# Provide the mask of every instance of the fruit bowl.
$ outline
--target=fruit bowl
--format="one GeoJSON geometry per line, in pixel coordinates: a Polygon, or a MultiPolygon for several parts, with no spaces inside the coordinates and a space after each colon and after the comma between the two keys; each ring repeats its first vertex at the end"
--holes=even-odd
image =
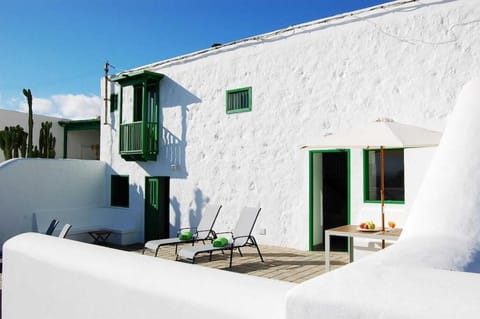
{"type": "Polygon", "coordinates": [[[359,231],[366,232],[377,232],[381,231],[381,228],[368,229],[364,228],[357,227],[358,232],[359,231]]]}
{"type": "Polygon", "coordinates": [[[357,230],[362,231],[370,232],[379,231],[379,230],[376,226],[373,221],[369,220],[369,221],[362,222],[357,229],[357,230]]]}

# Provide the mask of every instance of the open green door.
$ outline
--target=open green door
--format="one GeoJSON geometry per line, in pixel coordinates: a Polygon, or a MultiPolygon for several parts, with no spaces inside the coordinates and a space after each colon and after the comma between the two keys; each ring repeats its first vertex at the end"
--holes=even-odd
{"type": "Polygon", "coordinates": [[[170,177],[166,177],[158,176],[152,177],[148,176],[145,181],[145,241],[157,239],[168,238],[169,236],[169,191],[170,177]]]}
{"type": "MultiPolygon", "coordinates": [[[[310,152],[309,158],[310,172],[310,227],[309,250],[325,250],[325,230],[339,226],[350,224],[350,174],[349,170],[350,164],[350,154],[348,150],[316,150],[310,152]]],[[[331,241],[331,249],[335,251],[347,251],[348,245],[346,238],[334,236],[331,241]]]]}

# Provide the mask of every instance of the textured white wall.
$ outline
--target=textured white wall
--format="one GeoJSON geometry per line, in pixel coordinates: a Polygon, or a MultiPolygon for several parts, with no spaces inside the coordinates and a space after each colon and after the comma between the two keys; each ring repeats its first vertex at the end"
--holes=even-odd
{"type": "MultiPolygon", "coordinates": [[[[106,187],[105,183],[106,163],[98,161],[41,159],[13,159],[0,164],[0,216],[1,220],[0,233],[0,245],[9,238],[20,233],[31,231],[35,231],[34,226],[33,212],[37,209],[85,207],[103,207],[107,205],[105,194],[106,187]]],[[[43,232],[47,229],[37,230],[43,232]]]]}
{"type": "MultiPolygon", "coordinates": [[[[266,229],[266,236],[257,236],[261,243],[290,246],[304,249],[308,247],[308,151],[300,150],[299,145],[315,142],[316,136],[368,122],[381,117],[389,117],[399,122],[441,130],[463,83],[480,74],[480,8],[476,0],[439,1],[428,0],[355,14],[342,18],[298,27],[281,33],[262,36],[211,50],[202,54],[150,65],[147,69],[165,74],[160,87],[160,99],[164,137],[157,162],[126,163],[118,156],[118,112],[108,115],[113,127],[102,126],[102,158],[121,174],[130,174],[132,182],[142,193],[145,175],[171,175],[172,227],[194,222],[198,207],[209,201],[225,204],[225,208],[218,220],[218,229],[227,228],[234,224],[241,206],[252,205],[263,207],[258,226],[266,229]],[[225,114],[225,90],[252,85],[253,103],[252,112],[229,115],[225,114]],[[172,172],[170,165],[179,162],[180,169],[172,172]]],[[[362,178],[360,156],[352,155],[352,221],[357,220],[364,210],[379,210],[378,205],[364,205],[361,198],[362,178]]],[[[143,205],[143,198],[132,199],[132,205],[143,205]]],[[[396,210],[406,211],[397,205],[396,210]]]]}
{"type": "MultiPolygon", "coordinates": [[[[39,146],[38,140],[42,122],[48,121],[52,122],[52,127],[51,131],[53,135],[56,139],[55,152],[56,150],[56,157],[59,158],[63,157],[63,151],[64,131],[62,127],[57,122],[63,119],[60,118],[47,116],[38,115],[34,114],[33,116],[34,124],[33,128],[34,132],[33,137],[33,145],[39,146]]],[[[24,131],[28,133],[28,113],[19,112],[15,111],[0,109],[0,130],[2,130],[7,126],[14,126],[19,125],[23,127],[24,131]]],[[[0,151],[0,162],[4,161],[3,152],[0,151]]]]}

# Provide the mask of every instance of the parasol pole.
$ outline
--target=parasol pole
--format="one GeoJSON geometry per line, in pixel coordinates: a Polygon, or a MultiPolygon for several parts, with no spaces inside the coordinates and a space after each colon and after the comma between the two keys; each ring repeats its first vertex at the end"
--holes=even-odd
{"type": "MultiPolygon", "coordinates": [[[[381,198],[381,214],[382,232],[386,231],[385,230],[385,225],[384,206],[384,191],[385,187],[384,180],[384,168],[385,170],[384,163],[384,148],[382,145],[380,148],[380,164],[381,184],[380,194],[381,198]]],[[[382,240],[382,249],[386,248],[385,247],[385,240],[382,240]]]]}

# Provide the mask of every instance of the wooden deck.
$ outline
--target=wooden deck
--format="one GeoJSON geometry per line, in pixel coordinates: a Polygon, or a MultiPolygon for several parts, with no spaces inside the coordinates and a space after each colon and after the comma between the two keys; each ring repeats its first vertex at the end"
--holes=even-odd
{"type": "MultiPolygon", "coordinates": [[[[197,258],[196,264],[203,266],[261,277],[275,279],[297,283],[302,282],[322,274],[325,272],[325,261],[323,252],[313,251],[304,251],[286,248],[271,246],[259,246],[264,259],[262,264],[255,248],[248,247],[242,248],[243,258],[236,251],[234,254],[232,269],[228,269],[229,263],[229,252],[223,255],[219,252],[213,254],[212,261],[208,261],[208,255],[197,258]]],[[[344,252],[331,252],[331,269],[335,269],[348,263],[348,253],[344,252]]],[[[171,260],[175,260],[175,250],[174,246],[165,246],[160,248],[159,254],[157,258],[162,258],[171,260]]],[[[155,258],[153,252],[147,250],[146,254],[150,255],[155,258]]],[[[141,249],[135,252],[141,253],[141,249]]]]}

